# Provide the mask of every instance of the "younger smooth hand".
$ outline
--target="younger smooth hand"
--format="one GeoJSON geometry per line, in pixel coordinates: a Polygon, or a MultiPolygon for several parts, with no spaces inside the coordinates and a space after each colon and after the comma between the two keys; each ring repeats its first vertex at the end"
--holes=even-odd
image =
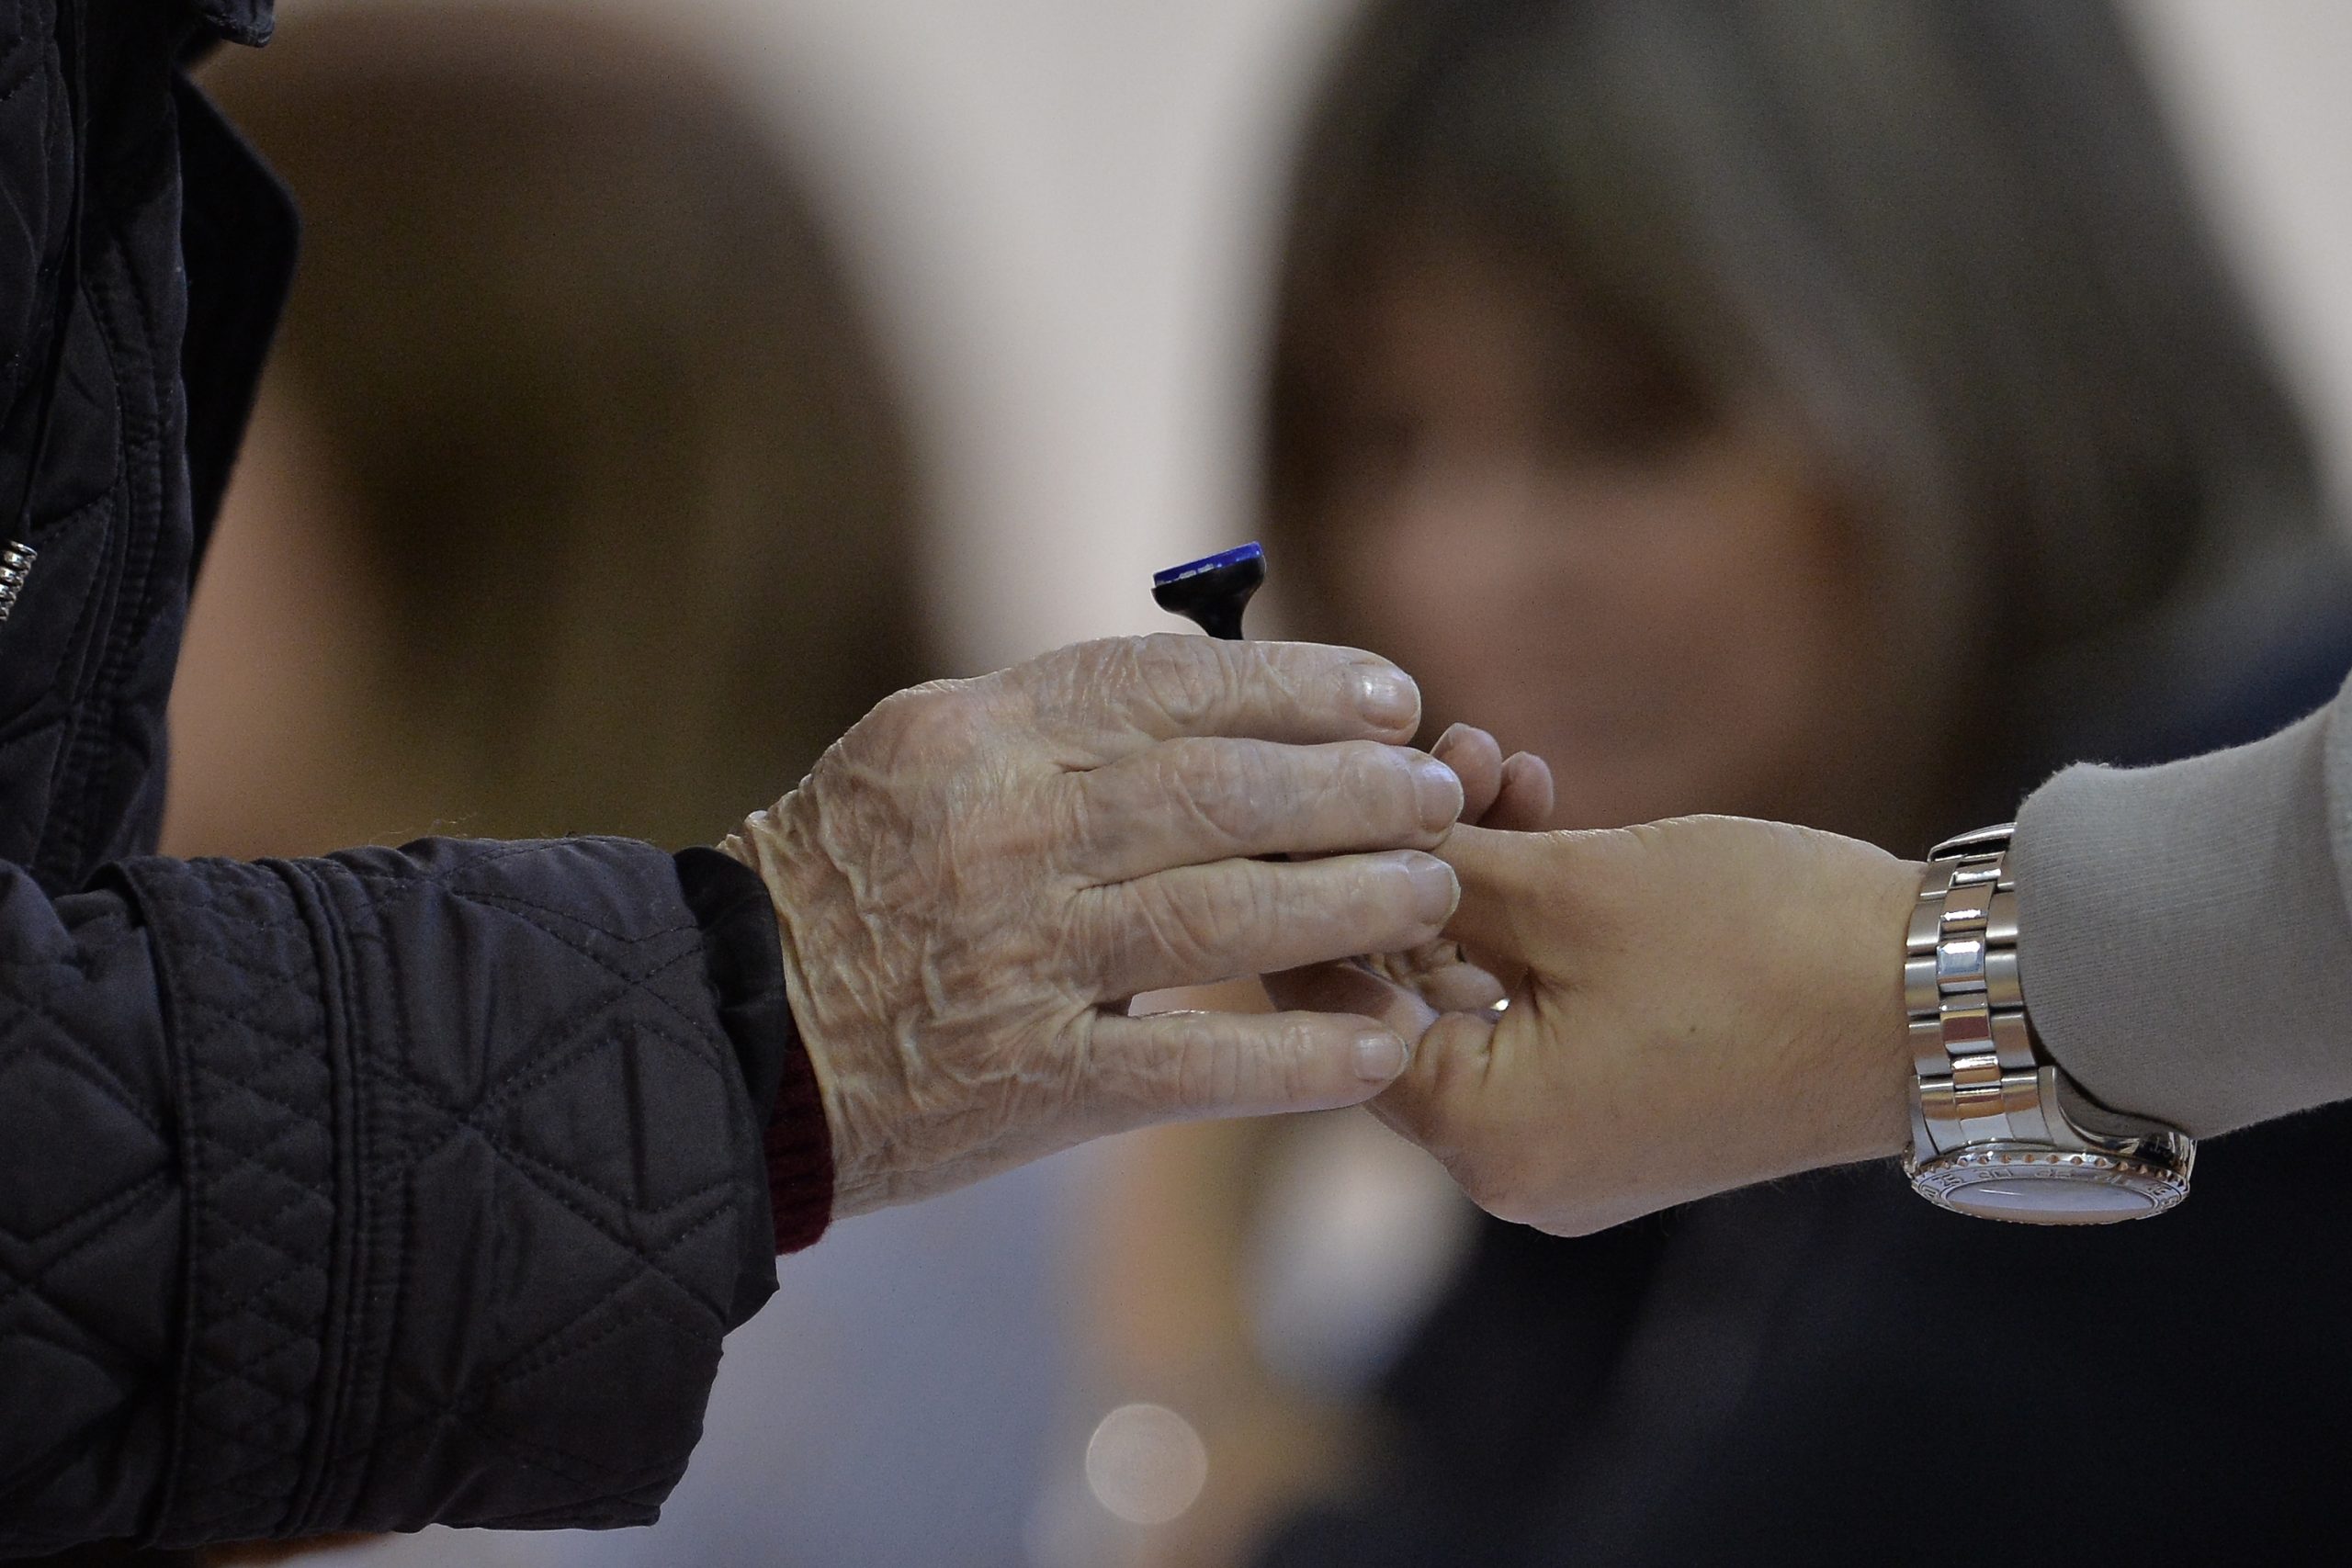
{"type": "Polygon", "coordinates": [[[1907,1145],[1909,1058],[1899,976],[1905,934],[1921,870],[1860,841],[1804,829],[1730,818],[1692,818],[1611,831],[1525,834],[1458,828],[1440,852],[1461,875],[1464,899],[1448,932],[1508,979],[1508,1010],[1440,1011],[1415,990],[1358,967],[1323,966],[1283,1001],[1380,1018],[1418,1043],[1408,1071],[1372,1105],[1376,1114],[1440,1159],[1476,1202],[1498,1216],[1559,1234],[1585,1234],[1677,1202],[1807,1169],[1890,1156],[1907,1145]]]}

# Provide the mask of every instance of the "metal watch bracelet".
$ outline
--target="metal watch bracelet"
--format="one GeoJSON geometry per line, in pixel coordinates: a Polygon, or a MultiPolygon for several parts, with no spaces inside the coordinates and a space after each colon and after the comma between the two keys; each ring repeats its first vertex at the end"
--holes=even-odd
{"type": "Polygon", "coordinates": [[[1936,847],[1906,935],[1903,987],[1916,1079],[1913,1100],[1914,1148],[1905,1167],[1918,1192],[1942,1206],[1978,1216],[2036,1224],[2093,1224],[2151,1216],[2177,1205],[2187,1194],[2194,1156],[2194,1141],[2168,1127],[2111,1116],[2114,1130],[2087,1128],[2068,1113],[2062,1097],[2063,1073],[2041,1050],[2029,1020],[2019,970],[2018,893],[2008,857],[2010,825],[1961,836],[1936,847]]]}

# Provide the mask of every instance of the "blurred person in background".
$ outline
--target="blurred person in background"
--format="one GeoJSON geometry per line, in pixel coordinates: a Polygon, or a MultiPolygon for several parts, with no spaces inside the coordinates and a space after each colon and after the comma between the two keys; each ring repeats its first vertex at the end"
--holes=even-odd
{"type": "MultiPolygon", "coordinates": [[[[164,843],[175,854],[292,855],[451,830],[494,837],[557,833],[592,822],[665,843],[707,840],[772,779],[797,777],[875,702],[937,668],[913,587],[923,531],[913,453],[861,301],[775,139],[689,40],[545,6],[324,7],[289,23],[266,51],[216,57],[204,84],[292,189],[305,217],[299,277],[195,606],[173,716],[180,737],[164,843]]],[[[892,1562],[952,1533],[1012,1560],[1059,1368],[1049,1286],[1054,1188],[1027,1173],[841,1232],[778,1274],[778,1297],[730,1340],[695,1466],[654,1530],[386,1543],[368,1561],[494,1557],[501,1562],[892,1562]]]]}
{"type": "MultiPolygon", "coordinates": [[[[1720,811],[1815,825],[1915,855],[1937,838],[2006,816],[2023,791],[2066,760],[2147,762],[2258,739],[2331,696],[2352,659],[2352,592],[2304,431],[2200,223],[2128,38],[2107,6],[1834,0],[1387,0],[1365,16],[1324,92],[1295,182],[1272,391],[1267,536],[1295,627],[1392,649],[1422,676],[1434,722],[1467,713],[1553,763],[1563,828],[1720,811]]],[[[2351,1448],[2336,1408],[2352,1364],[2333,1308],[2352,1277],[2311,1239],[2352,1224],[2352,1195],[2318,1176],[2352,1127],[2341,1108],[2245,1134],[2166,1227],[2067,1235],[1953,1220],[1875,1168],[1824,1173],[1566,1240],[1482,1218],[1468,1259],[1386,1370],[1325,1500],[1273,1529],[1256,1558],[1267,1567],[2045,1561],[2072,1542],[2196,1560],[2294,1551],[2329,1519],[2351,1448]],[[2147,1440],[2075,1442],[2044,1431],[2012,1473],[2019,1390],[2060,1426],[2077,1409],[2147,1440]],[[1898,1434],[1926,1432],[1953,1463],[1939,1476],[1898,1434]]],[[[1215,1294],[1238,1281],[1278,1306],[1283,1266],[1148,1209],[1125,1213],[1130,1273],[1159,1294],[1157,1335],[1114,1325],[1114,1381],[1181,1388],[1182,1366],[1238,1364],[1248,1314],[1215,1294]]],[[[1156,1187],[1250,1194],[1205,1130],[1164,1141],[1156,1187]]],[[[1245,1477],[1220,1498],[1215,1440],[1204,1509],[1272,1510],[1245,1477]]],[[[1261,1145],[1245,1156],[1279,1196],[1301,1180],[1261,1145]]],[[[1222,1546],[1247,1532],[1216,1518],[1168,1527],[1222,1546]]],[[[1283,1419],[1264,1412],[1211,1419],[1208,1431],[1265,1432],[1283,1419]]],[[[1400,1246],[1422,1247],[1423,1213],[1399,1208],[1400,1246]]]]}

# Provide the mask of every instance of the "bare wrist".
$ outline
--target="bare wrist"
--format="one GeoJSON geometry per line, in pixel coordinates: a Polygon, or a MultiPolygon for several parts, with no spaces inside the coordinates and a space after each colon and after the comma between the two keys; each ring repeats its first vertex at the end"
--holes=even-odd
{"type": "Polygon", "coordinates": [[[1849,958],[1853,978],[1842,1012],[1853,1031],[1851,1060],[1860,1066],[1856,1132],[1860,1144],[1854,1158],[1895,1157],[1910,1148],[1910,1108],[1914,1079],[1903,990],[1905,937],[1928,867],[1917,861],[1891,860],[1879,863],[1868,886],[1860,889],[1849,958]]]}

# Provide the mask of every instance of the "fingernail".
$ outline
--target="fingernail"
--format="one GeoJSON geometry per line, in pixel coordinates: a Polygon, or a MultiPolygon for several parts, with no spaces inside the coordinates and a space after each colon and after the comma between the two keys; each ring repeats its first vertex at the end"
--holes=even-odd
{"type": "Polygon", "coordinates": [[[1442,752],[1457,743],[1469,728],[1466,724],[1458,721],[1449,726],[1438,739],[1432,748],[1432,752],[1442,752]]]}
{"type": "Polygon", "coordinates": [[[1409,727],[1418,717],[1420,704],[1416,684],[1399,670],[1385,665],[1356,665],[1351,680],[1359,711],[1369,720],[1385,728],[1409,727]]]}
{"type": "Polygon", "coordinates": [[[1364,1081],[1385,1082],[1393,1080],[1404,1071],[1408,1055],[1405,1042],[1399,1037],[1384,1030],[1360,1034],[1355,1043],[1355,1063],[1358,1075],[1364,1081]]]}
{"type": "Polygon", "coordinates": [[[1420,757],[1414,762],[1416,799],[1419,818],[1424,828],[1432,832],[1443,831],[1458,819],[1464,804],[1464,791],[1459,778],[1450,767],[1432,757],[1420,757]]]}
{"type": "Polygon", "coordinates": [[[1433,927],[1441,927],[1452,917],[1459,898],[1459,885],[1453,868],[1433,856],[1412,855],[1408,874],[1413,885],[1415,919],[1433,927]]]}

